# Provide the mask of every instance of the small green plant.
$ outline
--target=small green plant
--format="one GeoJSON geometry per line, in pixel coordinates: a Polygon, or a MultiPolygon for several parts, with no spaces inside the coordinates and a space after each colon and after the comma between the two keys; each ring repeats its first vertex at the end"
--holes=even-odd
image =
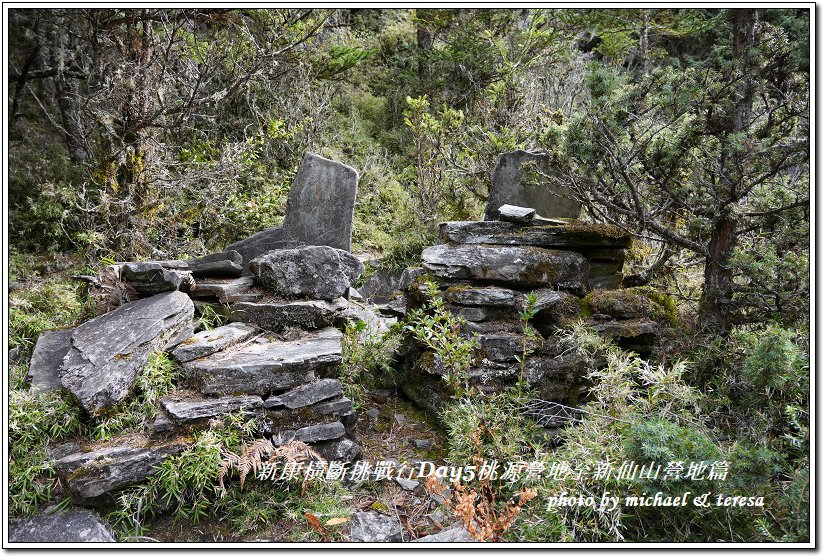
{"type": "Polygon", "coordinates": [[[27,288],[13,291],[9,297],[9,340],[10,348],[19,345],[26,349],[32,348],[41,331],[74,325],[83,316],[84,302],[79,292],[78,283],[56,279],[48,279],[40,282],[33,283],[27,288]]]}
{"type": "Polygon", "coordinates": [[[538,332],[530,323],[537,313],[537,304],[538,300],[536,292],[530,292],[525,295],[522,309],[519,313],[519,317],[521,325],[522,343],[522,349],[521,354],[515,356],[520,366],[520,371],[517,386],[517,395],[518,399],[522,398],[524,389],[528,387],[525,376],[526,361],[529,355],[533,352],[535,341],[542,342],[543,338],[538,332]]]}
{"type": "Polygon", "coordinates": [[[165,352],[155,352],[150,355],[146,365],[135,381],[134,392],[128,399],[95,424],[92,429],[91,434],[93,438],[104,440],[128,431],[137,431],[142,429],[148,421],[155,417],[157,411],[156,406],[157,400],[172,391],[178,377],[178,366],[165,352]]]}
{"type": "Polygon", "coordinates": [[[227,315],[223,312],[216,310],[212,305],[206,304],[200,311],[200,315],[198,318],[198,322],[201,328],[205,330],[210,330],[224,325],[227,323],[228,319],[227,315]]]}
{"type": "Polygon", "coordinates": [[[405,329],[412,333],[413,337],[433,352],[436,359],[435,365],[443,366],[443,377],[457,399],[469,390],[466,373],[470,368],[479,345],[477,333],[468,338],[461,335],[461,328],[466,321],[447,310],[439,289],[434,282],[428,280],[421,283],[428,301],[423,308],[413,310],[409,312],[405,329]]]}
{"type": "Polygon", "coordinates": [[[400,344],[400,335],[394,330],[390,330],[382,334],[371,328],[363,321],[350,321],[346,323],[344,331],[342,362],[339,373],[344,392],[356,405],[362,403],[364,396],[364,391],[367,386],[385,386],[392,383],[394,376],[393,364],[396,352],[400,344]]]}

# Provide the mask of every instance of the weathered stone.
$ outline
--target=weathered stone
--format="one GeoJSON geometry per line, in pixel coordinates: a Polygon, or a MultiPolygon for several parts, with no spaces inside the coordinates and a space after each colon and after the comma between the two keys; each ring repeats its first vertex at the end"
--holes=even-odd
{"type": "Polygon", "coordinates": [[[323,379],[313,383],[301,386],[288,392],[279,395],[280,403],[288,409],[293,409],[305,407],[327,399],[339,396],[342,394],[340,381],[336,379],[323,379]]]}
{"type": "Polygon", "coordinates": [[[622,321],[613,320],[589,323],[593,330],[608,338],[615,339],[617,344],[625,349],[638,352],[643,355],[647,354],[661,333],[661,324],[646,318],[639,318],[622,321]]]}
{"type": "Polygon", "coordinates": [[[413,439],[411,442],[414,447],[420,449],[431,449],[433,445],[431,440],[427,439],[413,439]]]}
{"type": "Polygon", "coordinates": [[[342,416],[354,413],[353,404],[351,399],[345,397],[341,397],[330,401],[321,403],[315,406],[316,410],[322,414],[327,415],[333,415],[342,416]]]}
{"type": "Polygon", "coordinates": [[[7,354],[8,360],[9,365],[16,365],[20,362],[22,350],[21,352],[21,345],[17,345],[12,348],[8,350],[7,354]]]}
{"type": "MultiPolygon", "coordinates": [[[[483,334],[478,337],[481,352],[484,358],[492,361],[503,362],[515,361],[517,356],[522,355],[524,347],[524,338],[522,334],[514,333],[505,333],[501,334],[483,334]]],[[[527,349],[532,352],[540,347],[540,341],[533,339],[527,342],[527,349]]]]}
{"type": "Polygon", "coordinates": [[[260,396],[232,396],[213,399],[188,399],[176,400],[171,397],[161,398],[160,403],[169,416],[175,420],[187,422],[223,415],[239,410],[260,408],[264,404],[260,396]]]}
{"type": "Polygon", "coordinates": [[[477,542],[463,525],[456,525],[449,528],[445,528],[437,533],[412,540],[413,543],[470,543],[477,542]]]}
{"type": "Polygon", "coordinates": [[[509,289],[491,286],[485,287],[477,287],[469,285],[456,285],[447,288],[444,293],[444,297],[449,301],[458,304],[468,306],[482,306],[514,308],[524,295],[520,293],[509,289]]]}
{"type": "Polygon", "coordinates": [[[414,491],[420,486],[420,482],[416,480],[406,479],[399,477],[395,477],[394,479],[397,484],[405,491],[414,491]]]}
{"type": "Polygon", "coordinates": [[[398,283],[398,290],[403,291],[407,290],[415,280],[427,273],[425,269],[421,267],[410,267],[405,269],[402,273],[398,283]]]}
{"type": "Polygon", "coordinates": [[[89,543],[112,542],[117,541],[109,527],[92,511],[80,508],[72,508],[67,510],[50,513],[41,513],[25,519],[15,521],[10,525],[8,542],[13,543],[89,543]]]}
{"type": "Polygon", "coordinates": [[[342,298],[331,302],[323,300],[314,300],[243,302],[238,302],[231,305],[229,319],[234,322],[252,323],[271,331],[279,331],[288,327],[300,327],[306,329],[317,329],[327,327],[335,322],[348,307],[346,301],[342,298]]]}
{"type": "Polygon", "coordinates": [[[509,204],[522,207],[534,207],[539,215],[546,217],[577,218],[580,212],[580,203],[571,197],[572,192],[568,188],[551,185],[543,175],[549,174],[549,158],[546,154],[532,153],[520,150],[501,154],[494,170],[487,204],[484,215],[484,220],[495,220],[498,208],[505,204],[509,204]]]}
{"type": "Polygon", "coordinates": [[[363,301],[364,299],[360,292],[355,288],[350,286],[345,297],[351,301],[363,301]]]}
{"type": "Polygon", "coordinates": [[[228,260],[217,261],[194,264],[190,264],[190,271],[195,278],[204,277],[241,277],[243,273],[243,266],[228,260]]]}
{"type": "Polygon", "coordinates": [[[535,208],[521,207],[506,204],[508,205],[502,205],[498,210],[498,220],[519,223],[529,223],[535,218],[536,212],[535,208]]]}
{"type": "Polygon", "coordinates": [[[283,341],[260,338],[250,344],[225,350],[204,358],[184,363],[183,367],[189,380],[196,384],[203,394],[226,394],[239,393],[264,395],[293,388],[315,379],[315,374],[340,364],[342,360],[342,335],[337,329],[327,328],[316,332],[307,333],[302,339],[291,341],[283,341]]]}
{"type": "Polygon", "coordinates": [[[398,519],[383,515],[372,511],[367,512],[357,512],[352,515],[352,523],[350,533],[350,541],[355,542],[375,543],[390,542],[396,543],[404,541],[403,534],[403,528],[398,519]]]}
{"type": "Polygon", "coordinates": [[[621,285],[623,278],[622,272],[623,265],[623,261],[591,261],[589,268],[588,278],[591,288],[612,289],[616,289],[621,285]]]}
{"type": "Polygon", "coordinates": [[[226,250],[226,251],[208,254],[204,256],[188,261],[188,265],[190,269],[195,268],[200,265],[217,262],[225,261],[229,261],[242,266],[243,262],[243,258],[239,252],[235,250],[226,250]]]}
{"type": "Polygon", "coordinates": [[[564,224],[520,224],[498,221],[452,221],[439,224],[439,242],[444,243],[514,245],[574,250],[588,256],[588,249],[601,260],[610,249],[622,252],[615,257],[620,258],[623,254],[622,250],[629,247],[631,236],[613,225],[603,225],[570,221],[564,224]]]}
{"type": "Polygon", "coordinates": [[[126,263],[120,268],[121,278],[136,290],[141,296],[149,296],[168,291],[174,291],[179,289],[183,278],[181,274],[175,271],[165,269],[159,263],[149,262],[144,263],[126,263]]]}
{"type": "Polygon", "coordinates": [[[195,281],[194,286],[190,289],[189,294],[193,299],[205,299],[216,298],[222,304],[227,304],[240,301],[257,301],[263,297],[263,291],[253,289],[254,283],[254,277],[250,276],[239,277],[241,278],[229,279],[200,279],[195,281]]]}
{"type": "Polygon", "coordinates": [[[577,292],[583,292],[587,290],[586,278],[589,265],[583,255],[573,252],[530,247],[491,246],[479,245],[438,245],[424,249],[422,256],[424,267],[437,276],[449,279],[472,279],[501,282],[518,286],[552,286],[577,292]]]}
{"type": "Polygon", "coordinates": [[[192,302],[186,294],[179,292],[168,292],[126,304],[110,312],[87,321],[74,329],[71,338],[71,346],[63,361],[60,372],[60,383],[78,399],[89,412],[98,414],[124,400],[129,393],[136,378],[148,360],[150,352],[163,350],[169,341],[179,336],[180,332],[191,325],[194,309],[192,302]]]}
{"type": "Polygon", "coordinates": [[[273,440],[276,445],[280,445],[288,443],[295,440],[307,443],[313,443],[338,439],[346,435],[346,430],[344,425],[339,421],[329,423],[312,425],[301,428],[295,431],[291,430],[285,430],[277,434],[273,440]]]}
{"type": "Polygon", "coordinates": [[[255,258],[272,250],[290,247],[285,237],[285,233],[281,225],[264,230],[244,239],[231,244],[227,247],[226,251],[235,251],[240,254],[243,260],[243,271],[245,275],[251,275],[250,266],[250,262],[255,258]]]}
{"type": "Polygon", "coordinates": [[[463,306],[452,304],[446,304],[445,309],[455,315],[464,319],[469,322],[481,322],[495,319],[500,317],[506,312],[500,308],[480,307],[463,306]]]}
{"type": "Polygon", "coordinates": [[[55,461],[54,467],[72,495],[83,499],[96,497],[134,483],[140,482],[153,473],[155,467],[168,457],[184,450],[187,446],[179,443],[162,446],[138,448],[129,446],[116,446],[103,448],[87,452],[80,452],[72,454],[55,461]]]}
{"type": "Polygon", "coordinates": [[[385,304],[380,304],[375,306],[382,315],[398,318],[402,318],[406,316],[407,312],[406,297],[403,295],[399,295],[385,304]]]}
{"type": "Polygon", "coordinates": [[[408,419],[405,415],[401,414],[395,414],[394,417],[395,424],[400,426],[404,425],[408,423],[408,419]]]}
{"type": "Polygon", "coordinates": [[[389,331],[390,327],[397,322],[397,318],[393,317],[387,317],[380,315],[374,311],[372,307],[358,303],[354,303],[350,300],[346,308],[340,314],[336,316],[334,322],[336,326],[345,327],[346,323],[350,321],[357,323],[361,322],[365,324],[368,331],[374,334],[381,335],[389,331]]]}
{"type": "Polygon", "coordinates": [[[405,271],[395,271],[383,269],[377,269],[366,281],[359,289],[359,291],[365,300],[376,304],[389,302],[399,289],[400,280],[405,271]]]}
{"type": "Polygon", "coordinates": [[[59,373],[64,358],[68,352],[71,344],[72,329],[61,330],[42,331],[39,335],[30,361],[27,378],[31,385],[31,391],[40,393],[62,389],[63,385],[60,380],[59,373]]]}
{"type": "Polygon", "coordinates": [[[293,245],[323,245],[349,251],[351,247],[352,224],[354,215],[354,207],[359,177],[356,170],[341,163],[327,159],[313,153],[306,153],[303,158],[300,169],[290,189],[283,226],[286,240],[293,245]]]}
{"type": "Polygon", "coordinates": [[[354,277],[358,277],[364,266],[351,254],[325,246],[308,246],[300,248],[273,250],[252,260],[250,264],[250,269],[259,284],[276,295],[288,298],[307,298],[331,300],[345,295],[354,277]],[[355,267],[355,263],[360,264],[360,268],[355,267]]]}
{"type": "Polygon", "coordinates": [[[253,326],[243,323],[231,323],[214,329],[202,331],[181,342],[172,352],[172,356],[181,363],[208,356],[219,351],[243,342],[255,335],[259,330],[253,326]]]}
{"type": "Polygon", "coordinates": [[[371,418],[377,418],[380,414],[380,410],[376,408],[373,408],[366,411],[366,415],[371,418]]]}
{"type": "Polygon", "coordinates": [[[655,320],[674,320],[676,315],[676,309],[674,301],[665,294],[648,287],[636,287],[624,289],[612,290],[597,289],[588,294],[583,303],[587,311],[597,317],[610,317],[620,320],[634,319],[646,317],[655,320]]]}
{"type": "Polygon", "coordinates": [[[362,447],[353,440],[346,438],[338,440],[317,442],[312,448],[322,456],[326,461],[331,462],[335,461],[344,462],[352,462],[362,454],[362,447]]]}

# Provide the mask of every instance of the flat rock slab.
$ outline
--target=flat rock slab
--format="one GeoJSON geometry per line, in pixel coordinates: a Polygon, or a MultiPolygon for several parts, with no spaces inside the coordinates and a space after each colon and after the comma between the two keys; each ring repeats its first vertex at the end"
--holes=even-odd
{"type": "Polygon", "coordinates": [[[59,376],[59,371],[65,356],[69,351],[73,329],[62,330],[42,331],[39,335],[30,361],[27,378],[31,385],[31,391],[41,393],[63,389],[59,376]]]}
{"type": "Polygon", "coordinates": [[[72,508],[64,511],[58,511],[50,514],[41,513],[26,519],[15,521],[10,525],[8,542],[13,543],[89,543],[112,542],[117,541],[109,527],[92,511],[80,508],[72,508]]]}
{"type": "Polygon", "coordinates": [[[183,279],[181,274],[175,271],[164,268],[160,263],[154,262],[139,262],[137,263],[127,263],[123,264],[120,270],[121,278],[135,289],[141,296],[150,296],[163,292],[179,290],[183,279]]]}
{"type": "Polygon", "coordinates": [[[284,231],[281,225],[264,230],[244,239],[231,244],[228,246],[226,251],[234,251],[240,254],[243,261],[243,271],[244,275],[251,275],[250,262],[257,257],[272,250],[288,247],[284,231]]]}
{"type": "MultiPolygon", "coordinates": [[[[570,221],[564,224],[545,224],[539,223],[521,224],[499,221],[450,221],[439,224],[439,242],[444,243],[513,245],[566,249],[579,251],[583,249],[598,248],[599,259],[609,256],[603,249],[622,250],[629,247],[631,236],[611,225],[603,225],[570,221]]],[[[615,256],[623,258],[623,251],[615,256]]]]}
{"type": "Polygon", "coordinates": [[[447,300],[453,303],[468,306],[481,306],[514,308],[519,302],[523,298],[523,294],[509,289],[491,286],[487,287],[480,287],[465,285],[457,285],[449,287],[445,290],[444,295],[447,300]]]}
{"type": "Polygon", "coordinates": [[[352,282],[358,278],[363,270],[363,265],[358,259],[347,252],[326,246],[307,246],[302,248],[273,250],[252,260],[250,264],[250,269],[259,284],[276,295],[287,298],[307,298],[329,300],[345,296],[352,282]]]}
{"type": "Polygon", "coordinates": [[[498,209],[498,220],[519,223],[528,223],[535,219],[536,211],[534,208],[516,206],[505,204],[498,209]]]}
{"type": "Polygon", "coordinates": [[[223,304],[239,301],[255,301],[263,296],[262,292],[257,293],[250,291],[254,285],[254,277],[248,276],[232,279],[195,279],[194,286],[190,289],[189,294],[192,298],[197,299],[216,298],[223,304]]]}
{"type": "Polygon", "coordinates": [[[342,393],[340,381],[336,379],[323,379],[310,384],[304,385],[280,395],[267,399],[266,404],[267,408],[273,408],[284,407],[290,409],[295,409],[309,406],[321,401],[340,396],[342,393]]]}
{"type": "Polygon", "coordinates": [[[423,266],[437,276],[448,279],[472,279],[499,282],[517,286],[535,287],[551,286],[582,293],[587,290],[588,261],[581,255],[570,251],[550,250],[534,247],[495,246],[479,245],[437,245],[425,249],[422,254],[423,266]]]}
{"type": "Polygon", "coordinates": [[[60,372],[61,384],[74,395],[91,414],[98,414],[124,400],[130,392],[137,376],[142,370],[152,352],[164,349],[168,343],[176,338],[191,325],[194,309],[191,299],[184,293],[176,291],[157,295],[123,305],[113,311],[89,320],[72,330],[71,346],[63,361],[60,372]]]}
{"type": "Polygon", "coordinates": [[[233,396],[209,399],[191,399],[175,400],[171,398],[166,398],[159,400],[168,416],[177,421],[190,422],[227,414],[234,411],[259,408],[263,406],[263,401],[261,397],[252,395],[233,396]]]}
{"type": "Polygon", "coordinates": [[[350,533],[350,541],[355,542],[378,543],[387,542],[403,542],[403,533],[404,529],[398,519],[370,511],[371,512],[357,512],[352,515],[352,521],[350,533]]]}
{"type": "Polygon", "coordinates": [[[215,261],[200,263],[194,263],[190,264],[190,271],[193,277],[240,277],[243,273],[243,266],[232,261],[228,260],[215,261]]]}
{"type": "Polygon", "coordinates": [[[313,153],[306,153],[303,158],[300,169],[290,189],[283,226],[286,240],[292,245],[323,245],[350,251],[355,201],[359,177],[356,170],[339,162],[330,160],[313,153]]]}
{"type": "Polygon", "coordinates": [[[496,220],[498,210],[502,205],[509,204],[517,206],[535,208],[538,214],[544,217],[567,218],[577,218],[581,208],[580,203],[571,197],[572,192],[569,188],[556,186],[549,183],[546,177],[551,171],[549,167],[550,158],[545,154],[533,153],[521,150],[500,154],[494,172],[484,215],[485,220],[496,220]]]}
{"type": "Polygon", "coordinates": [[[319,442],[313,445],[313,449],[317,452],[328,462],[338,461],[339,462],[352,462],[362,454],[362,447],[356,442],[347,438],[336,440],[319,442]]]}
{"type": "Polygon", "coordinates": [[[259,332],[258,328],[245,323],[232,323],[210,330],[202,331],[181,342],[172,352],[172,356],[181,363],[208,356],[216,352],[246,341],[259,332]]]}
{"type": "Polygon", "coordinates": [[[272,331],[279,331],[288,327],[298,327],[306,329],[319,329],[332,325],[347,308],[347,301],[342,298],[331,302],[320,300],[274,301],[248,302],[238,302],[231,305],[229,319],[234,322],[252,323],[264,329],[272,331]]]}
{"type": "Polygon", "coordinates": [[[291,430],[284,430],[277,434],[273,439],[273,443],[280,445],[295,441],[301,441],[305,443],[314,443],[339,439],[346,435],[346,430],[344,426],[339,420],[331,423],[312,425],[301,428],[295,431],[291,430]]]}
{"type": "Polygon", "coordinates": [[[471,535],[465,527],[461,525],[457,525],[452,527],[444,529],[437,533],[412,540],[413,543],[469,543],[478,542],[471,535]]]}
{"type": "Polygon", "coordinates": [[[201,359],[182,364],[187,376],[205,394],[231,394],[235,393],[264,395],[293,388],[316,379],[316,373],[340,364],[342,360],[342,334],[335,328],[327,328],[319,331],[307,333],[302,339],[291,341],[284,341],[259,338],[252,343],[222,351],[201,359]]]}
{"type": "Polygon", "coordinates": [[[116,446],[103,448],[91,451],[74,453],[55,461],[54,467],[72,495],[82,499],[93,498],[143,480],[154,472],[157,465],[167,458],[184,450],[187,446],[181,443],[162,446],[139,448],[128,446],[116,446]]]}

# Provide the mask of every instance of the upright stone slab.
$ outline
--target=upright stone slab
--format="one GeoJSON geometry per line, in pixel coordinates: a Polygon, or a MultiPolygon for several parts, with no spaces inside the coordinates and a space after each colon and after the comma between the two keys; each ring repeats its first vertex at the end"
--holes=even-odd
{"type": "Polygon", "coordinates": [[[299,172],[292,185],[287,202],[286,213],[283,225],[286,242],[295,245],[324,245],[349,251],[351,247],[352,226],[356,193],[359,177],[356,170],[341,163],[330,160],[313,153],[307,153],[303,158],[299,172]]]}
{"type": "Polygon", "coordinates": [[[39,393],[63,389],[59,376],[59,371],[64,358],[70,347],[72,329],[66,330],[52,330],[40,332],[30,362],[27,378],[31,385],[32,391],[39,393]]]}
{"type": "Polygon", "coordinates": [[[544,217],[565,218],[577,218],[580,212],[580,204],[569,196],[570,192],[567,188],[550,186],[540,173],[548,174],[548,155],[531,153],[523,150],[518,150],[502,154],[499,158],[494,171],[488,201],[484,215],[484,220],[499,220],[499,207],[506,204],[537,209],[537,214],[544,217]]]}

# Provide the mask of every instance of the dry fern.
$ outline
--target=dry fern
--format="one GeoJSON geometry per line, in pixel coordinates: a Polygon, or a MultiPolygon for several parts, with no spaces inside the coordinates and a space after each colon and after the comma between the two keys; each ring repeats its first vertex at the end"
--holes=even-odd
{"type": "Polygon", "coordinates": [[[309,446],[300,441],[292,441],[276,448],[269,439],[258,439],[245,447],[242,455],[240,456],[230,451],[223,451],[223,459],[218,476],[218,484],[221,490],[225,491],[224,480],[230,475],[233,470],[237,470],[240,478],[240,486],[242,490],[246,477],[250,474],[256,475],[262,468],[264,463],[272,463],[280,459],[286,462],[302,463],[312,461],[326,462],[323,458],[309,446]]]}
{"type": "Polygon", "coordinates": [[[107,313],[126,303],[139,299],[139,295],[135,288],[122,280],[118,266],[107,266],[96,276],[83,275],[71,277],[89,283],[89,294],[96,302],[98,316],[107,313]]]}

